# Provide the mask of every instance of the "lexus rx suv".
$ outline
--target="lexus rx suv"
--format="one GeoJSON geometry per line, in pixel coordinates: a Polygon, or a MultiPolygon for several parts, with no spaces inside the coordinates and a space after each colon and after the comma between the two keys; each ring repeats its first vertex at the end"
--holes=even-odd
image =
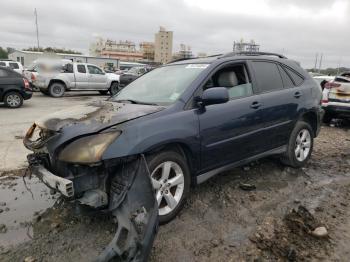
{"type": "MultiPolygon", "coordinates": [[[[115,214],[126,229],[117,231],[125,235],[138,233],[141,240],[150,236],[144,232],[155,232],[155,213],[159,213],[159,223],[168,222],[176,216],[183,206],[191,188],[224,171],[267,156],[278,155],[283,163],[296,168],[304,166],[310,158],[313,148],[313,140],[319,134],[322,111],[320,104],[322,94],[319,85],[297,63],[283,56],[269,53],[230,53],[224,55],[180,61],[162,66],[136,79],[107,101],[91,103],[62,111],[35,121],[24,138],[24,145],[33,152],[28,158],[32,172],[50,187],[60,191],[63,195],[99,209],[118,210],[115,214]]],[[[126,246],[120,247],[116,241],[114,250],[120,250],[126,246]]]]}

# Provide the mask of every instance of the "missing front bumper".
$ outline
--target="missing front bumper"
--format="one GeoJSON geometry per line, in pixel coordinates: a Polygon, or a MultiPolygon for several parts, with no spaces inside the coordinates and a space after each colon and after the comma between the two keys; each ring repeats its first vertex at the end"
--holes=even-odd
{"type": "Polygon", "coordinates": [[[50,188],[56,190],[65,196],[70,198],[74,196],[74,189],[73,182],[70,180],[57,176],[53,174],[43,166],[41,165],[31,165],[30,167],[31,173],[38,177],[42,182],[50,188]]]}

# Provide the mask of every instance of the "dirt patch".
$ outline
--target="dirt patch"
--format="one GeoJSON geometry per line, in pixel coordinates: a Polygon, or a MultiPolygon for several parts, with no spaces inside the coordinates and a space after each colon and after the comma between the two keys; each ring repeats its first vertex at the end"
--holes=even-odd
{"type": "MultiPolygon", "coordinates": [[[[221,174],[194,189],[187,202],[184,209],[174,221],[160,227],[152,252],[150,261],[315,261],[323,260],[330,261],[341,261],[350,256],[350,248],[348,244],[350,240],[350,198],[350,133],[346,127],[322,127],[321,135],[315,141],[314,153],[308,165],[302,169],[293,169],[283,166],[275,159],[265,159],[243,168],[239,168],[221,174]],[[310,232],[321,226],[325,227],[328,233],[327,237],[321,238],[313,236],[310,232]]],[[[41,261],[91,261],[102,250],[114,233],[114,224],[107,216],[83,215],[73,210],[77,208],[60,204],[42,213],[40,220],[30,220],[33,225],[33,239],[13,246],[0,248],[0,261],[20,261],[30,256],[41,261]]]]}

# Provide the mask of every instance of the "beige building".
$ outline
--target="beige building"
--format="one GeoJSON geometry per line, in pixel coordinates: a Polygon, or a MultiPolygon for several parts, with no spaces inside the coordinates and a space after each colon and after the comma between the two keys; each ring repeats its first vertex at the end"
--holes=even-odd
{"type": "Polygon", "coordinates": [[[140,50],[143,55],[143,59],[146,61],[154,61],[155,51],[155,44],[152,42],[141,42],[140,45],[140,50]]]}
{"type": "Polygon", "coordinates": [[[166,31],[164,27],[160,27],[160,28],[159,32],[155,34],[155,52],[154,61],[157,62],[162,63],[162,64],[170,62],[172,59],[172,54],[173,36],[173,32],[171,31],[166,31]]]}

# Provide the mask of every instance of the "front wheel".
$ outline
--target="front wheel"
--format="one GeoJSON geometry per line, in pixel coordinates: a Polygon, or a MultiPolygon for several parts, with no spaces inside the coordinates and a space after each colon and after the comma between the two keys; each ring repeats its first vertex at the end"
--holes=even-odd
{"type": "Polygon", "coordinates": [[[295,126],[290,136],[289,142],[287,146],[287,150],[281,159],[283,163],[292,167],[298,168],[304,166],[307,162],[311,156],[313,148],[313,131],[310,125],[303,121],[298,121],[295,126]]]}
{"type": "Polygon", "coordinates": [[[117,82],[113,82],[111,85],[110,89],[109,90],[109,91],[111,95],[112,96],[113,96],[119,92],[119,83],[117,82]]]}
{"type": "Polygon", "coordinates": [[[167,223],[174,218],[182,208],[189,193],[190,189],[190,172],[186,162],[180,153],[173,151],[163,151],[153,156],[152,155],[150,160],[148,161],[151,174],[152,183],[154,188],[159,211],[159,220],[161,224],[167,223]]]}
{"type": "Polygon", "coordinates": [[[23,97],[17,92],[10,92],[5,95],[4,100],[5,105],[10,108],[18,108],[22,106],[23,102],[23,97]]]}

